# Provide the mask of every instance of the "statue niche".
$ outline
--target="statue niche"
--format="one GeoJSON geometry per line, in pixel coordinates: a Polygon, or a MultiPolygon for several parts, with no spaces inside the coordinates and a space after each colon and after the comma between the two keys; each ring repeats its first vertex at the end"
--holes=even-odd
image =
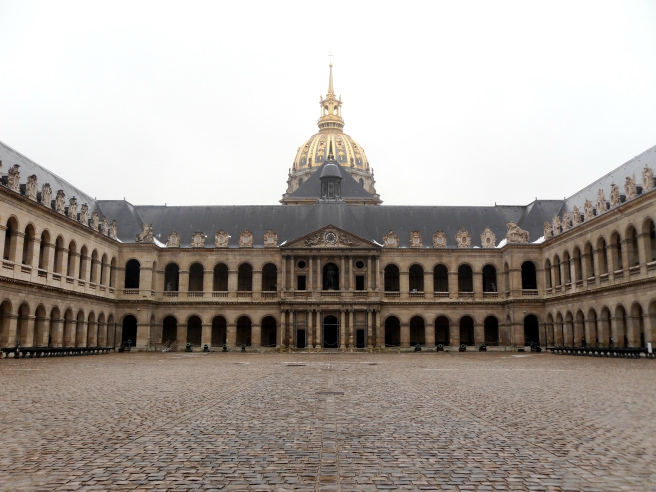
{"type": "Polygon", "coordinates": [[[333,263],[327,263],[323,268],[323,290],[339,290],[339,268],[333,263]]]}

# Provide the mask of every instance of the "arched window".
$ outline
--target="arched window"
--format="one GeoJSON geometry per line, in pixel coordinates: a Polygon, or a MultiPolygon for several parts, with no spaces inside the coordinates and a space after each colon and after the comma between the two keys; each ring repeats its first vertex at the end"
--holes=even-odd
{"type": "Polygon", "coordinates": [[[82,280],[86,279],[87,275],[88,257],[88,250],[86,246],[83,246],[80,252],[79,263],[78,279],[82,280]]]}
{"type": "Polygon", "coordinates": [[[423,266],[415,264],[410,267],[409,272],[409,286],[410,292],[424,292],[424,275],[423,266]]]}
{"type": "Polygon", "coordinates": [[[611,236],[610,245],[612,257],[613,267],[615,271],[623,270],[622,250],[621,241],[619,233],[615,232],[611,236]]]}
{"type": "Polygon", "coordinates": [[[497,292],[497,276],[495,267],[491,265],[485,265],[483,268],[483,292],[497,292]]]}
{"type": "Polygon", "coordinates": [[[647,235],[647,241],[648,241],[646,249],[647,257],[647,261],[652,262],[656,261],[656,228],[653,220],[647,219],[643,227],[643,233],[647,235]]]}
{"type": "Polygon", "coordinates": [[[264,264],[262,271],[262,292],[273,292],[277,291],[277,266],[271,263],[264,264]]]}
{"type": "Polygon", "coordinates": [[[627,250],[628,256],[629,268],[640,265],[638,243],[638,239],[636,230],[633,226],[629,226],[627,230],[626,237],[627,250]]]}
{"type": "Polygon", "coordinates": [[[130,344],[132,347],[136,346],[137,334],[137,319],[132,315],[128,315],[123,319],[122,332],[122,338],[121,342],[122,344],[130,342],[130,344]]]}
{"type": "Polygon", "coordinates": [[[392,264],[390,264],[385,267],[384,272],[384,288],[386,292],[399,292],[399,270],[397,266],[392,264]]]}
{"type": "Polygon", "coordinates": [[[600,237],[597,242],[597,247],[596,249],[599,267],[599,275],[608,275],[608,258],[606,240],[602,237],[600,237]]]}
{"type": "Polygon", "coordinates": [[[579,248],[575,247],[573,251],[573,257],[574,279],[576,282],[583,280],[583,267],[581,254],[579,248]]]}
{"type": "Polygon", "coordinates": [[[539,329],[539,325],[537,317],[531,314],[524,317],[524,333],[525,345],[529,345],[533,344],[540,345],[539,329]]]}
{"type": "Polygon", "coordinates": [[[89,281],[92,283],[96,283],[98,279],[98,269],[99,265],[98,254],[97,250],[94,249],[92,252],[89,271],[89,281]]]}
{"type": "Polygon", "coordinates": [[[327,263],[323,268],[323,290],[339,290],[340,286],[339,269],[334,263],[327,263]]]}
{"type": "Polygon", "coordinates": [[[63,271],[63,260],[64,240],[60,235],[55,242],[54,262],[53,269],[54,273],[59,273],[60,275],[63,271]]]}
{"type": "Polygon", "coordinates": [[[164,318],[162,326],[162,343],[166,343],[171,342],[177,340],[177,319],[172,316],[168,316],[164,318]]]}
{"type": "Polygon", "coordinates": [[[213,276],[213,291],[218,292],[228,292],[228,268],[224,263],[219,263],[214,267],[213,276]]]}
{"type": "Polygon", "coordinates": [[[107,285],[107,276],[109,272],[108,257],[106,253],[102,256],[101,262],[100,277],[100,284],[103,285],[107,285]]]}
{"type": "Polygon", "coordinates": [[[458,292],[473,292],[473,277],[472,268],[466,264],[461,264],[458,269],[458,292]]]}
{"type": "Polygon", "coordinates": [[[109,284],[110,288],[111,288],[115,287],[116,283],[116,269],[117,261],[115,257],[112,257],[112,259],[110,265],[110,273],[109,284]]]}
{"type": "Polygon", "coordinates": [[[135,259],[132,259],[127,262],[125,269],[125,278],[124,289],[139,289],[140,283],[140,265],[139,261],[135,259]]]}
{"type": "Polygon", "coordinates": [[[15,218],[10,218],[6,224],[5,235],[5,239],[3,253],[3,259],[7,260],[12,261],[14,260],[16,235],[17,225],[15,218]]]}
{"type": "Polygon", "coordinates": [[[571,279],[570,258],[569,254],[566,250],[563,254],[562,263],[563,279],[565,284],[569,284],[571,283],[571,279]]]}
{"type": "Polygon", "coordinates": [[[39,249],[38,268],[43,270],[47,270],[51,267],[49,264],[50,238],[48,231],[43,231],[41,235],[41,239],[39,249]]]}
{"type": "Polygon", "coordinates": [[[561,264],[560,259],[558,255],[554,255],[553,266],[553,270],[554,284],[556,287],[560,287],[562,285],[561,280],[561,264]]]}
{"type": "Polygon", "coordinates": [[[267,316],[262,319],[261,326],[261,340],[260,342],[262,347],[275,347],[277,338],[276,321],[272,316],[267,316]]]}
{"type": "Polygon", "coordinates": [[[622,305],[618,305],[615,310],[616,336],[613,337],[614,347],[620,347],[624,348],[628,346],[627,327],[626,311],[622,305]]]}
{"type": "Polygon", "coordinates": [[[240,316],[237,321],[237,327],[236,340],[237,346],[244,345],[250,347],[252,342],[251,335],[252,324],[250,319],[246,316],[240,316]]]}
{"type": "Polygon", "coordinates": [[[434,292],[448,292],[448,270],[446,266],[442,264],[439,264],[434,267],[433,273],[434,287],[434,292]]]}
{"type": "Polygon", "coordinates": [[[190,266],[189,273],[189,292],[202,292],[204,285],[204,269],[202,264],[198,263],[194,263],[190,266]]]}
{"type": "Polygon", "coordinates": [[[499,346],[499,326],[498,319],[494,316],[487,316],[484,321],[484,340],[486,345],[495,346],[499,346]]]}
{"type": "Polygon", "coordinates": [[[244,263],[239,266],[238,271],[238,291],[244,292],[248,291],[252,291],[252,267],[249,263],[244,263]]]}
{"type": "Polygon", "coordinates": [[[590,242],[586,242],[584,249],[584,261],[585,267],[587,274],[588,279],[595,277],[594,260],[593,248],[590,242]]]}
{"type": "Polygon", "coordinates": [[[180,268],[177,263],[169,263],[164,269],[164,290],[167,292],[177,292],[180,279],[180,268]]]}
{"type": "Polygon", "coordinates": [[[545,274],[546,288],[551,290],[552,286],[552,272],[551,263],[549,259],[548,258],[545,262],[545,268],[544,266],[545,274]]]}
{"type": "Polygon", "coordinates": [[[34,227],[30,224],[28,224],[24,232],[23,244],[22,259],[22,264],[27,265],[31,265],[34,249],[35,236],[35,232],[34,227]]]}
{"type": "Polygon", "coordinates": [[[522,290],[533,290],[537,289],[537,284],[536,269],[535,264],[531,261],[524,261],[521,266],[522,284],[522,290]]]}
{"type": "Polygon", "coordinates": [[[76,244],[76,243],[72,240],[69,244],[68,250],[67,263],[66,276],[71,277],[74,275],[75,269],[76,244]]]}

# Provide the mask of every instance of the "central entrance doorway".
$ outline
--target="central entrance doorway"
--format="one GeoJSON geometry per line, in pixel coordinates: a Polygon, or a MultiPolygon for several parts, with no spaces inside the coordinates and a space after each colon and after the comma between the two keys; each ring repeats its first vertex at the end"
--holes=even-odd
{"type": "Polygon", "coordinates": [[[339,322],[336,316],[329,315],[323,318],[323,348],[339,348],[339,322]]]}

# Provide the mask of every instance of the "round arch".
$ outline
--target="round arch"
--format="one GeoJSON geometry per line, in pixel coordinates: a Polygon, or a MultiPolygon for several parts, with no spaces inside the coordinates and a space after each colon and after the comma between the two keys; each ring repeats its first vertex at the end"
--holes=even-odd
{"type": "Polygon", "coordinates": [[[400,322],[399,318],[393,315],[389,315],[385,320],[385,346],[394,346],[398,347],[401,343],[400,332],[400,322]]]}

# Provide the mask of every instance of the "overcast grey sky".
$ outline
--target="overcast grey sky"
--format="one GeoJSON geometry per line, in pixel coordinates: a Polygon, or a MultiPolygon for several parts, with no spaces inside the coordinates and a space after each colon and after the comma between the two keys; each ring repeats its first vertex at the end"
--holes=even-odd
{"type": "Polygon", "coordinates": [[[38,2],[1,0],[0,5],[0,140],[99,199],[125,198],[134,204],[276,204],[285,190],[287,174],[297,150],[317,129],[319,95],[327,92],[328,54],[333,53],[335,92],[342,95],[345,130],[365,149],[377,181],[377,189],[386,204],[465,205],[527,204],[535,198],[560,199],[656,144],[656,1],[595,1],[291,2],[118,2],[38,2]]]}

